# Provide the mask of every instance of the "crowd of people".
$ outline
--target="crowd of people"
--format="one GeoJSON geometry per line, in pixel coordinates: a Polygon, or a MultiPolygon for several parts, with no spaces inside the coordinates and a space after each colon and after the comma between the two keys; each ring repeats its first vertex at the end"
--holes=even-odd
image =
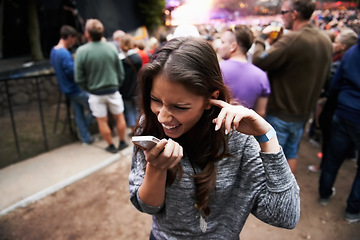
{"type": "MultiPolygon", "coordinates": [[[[104,39],[104,27],[98,19],[88,19],[85,26],[85,35],[87,42],[76,50],[74,60],[69,50],[75,43],[76,31],[67,25],[62,28],[60,41],[52,50],[50,56],[61,90],[68,98],[74,111],[76,124],[83,144],[90,144],[94,141],[87,128],[95,116],[102,137],[108,144],[106,151],[113,153],[128,147],[125,135],[127,127],[131,129],[131,135],[153,135],[161,140],[153,149],[134,148],[129,179],[131,201],[137,209],[153,215],[153,227],[149,239],[188,239],[195,236],[200,239],[237,239],[250,212],[266,223],[287,228],[294,228],[300,215],[299,190],[295,177],[299,145],[309,118],[313,120],[312,128],[321,129],[322,158],[320,166],[312,166],[310,170],[320,172],[319,189],[319,202],[325,206],[335,194],[334,184],[338,170],[350,151],[355,154],[359,166],[360,137],[360,71],[359,12],[355,10],[316,11],[312,0],[285,0],[281,8],[282,23],[272,22],[263,26],[229,23],[217,25],[183,26],[159,32],[158,36],[140,40],[120,30],[115,31],[111,42],[104,39]],[[109,121],[110,115],[114,118],[119,144],[115,146],[109,121]]],[[[353,186],[348,198],[345,219],[351,223],[360,221],[360,171],[358,167],[353,186]]]]}

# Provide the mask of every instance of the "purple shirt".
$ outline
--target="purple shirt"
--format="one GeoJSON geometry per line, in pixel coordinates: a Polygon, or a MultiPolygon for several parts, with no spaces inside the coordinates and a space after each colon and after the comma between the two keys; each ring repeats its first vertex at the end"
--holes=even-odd
{"type": "Polygon", "coordinates": [[[268,78],[265,72],[251,63],[245,63],[232,60],[226,60],[221,62],[220,61],[220,66],[225,84],[229,87],[233,98],[237,99],[240,103],[246,107],[250,108],[254,108],[256,101],[259,97],[268,97],[270,94],[270,86],[268,78]]]}

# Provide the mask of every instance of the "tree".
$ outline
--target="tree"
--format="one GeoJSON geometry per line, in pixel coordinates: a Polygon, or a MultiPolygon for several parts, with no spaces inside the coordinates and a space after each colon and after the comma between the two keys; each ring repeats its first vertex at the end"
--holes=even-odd
{"type": "Polygon", "coordinates": [[[0,0],[0,59],[4,58],[3,57],[3,50],[2,52],[3,46],[3,24],[4,8],[4,0],[0,0]]]}
{"type": "Polygon", "coordinates": [[[149,32],[153,32],[155,30],[164,23],[164,18],[165,0],[140,0],[138,4],[142,17],[143,15],[143,20],[145,25],[149,31],[149,32]]]}
{"type": "Polygon", "coordinates": [[[36,61],[43,60],[44,58],[41,47],[40,38],[40,30],[37,11],[36,0],[28,0],[27,2],[28,16],[28,31],[30,44],[30,48],[32,59],[32,60],[36,61]]]}

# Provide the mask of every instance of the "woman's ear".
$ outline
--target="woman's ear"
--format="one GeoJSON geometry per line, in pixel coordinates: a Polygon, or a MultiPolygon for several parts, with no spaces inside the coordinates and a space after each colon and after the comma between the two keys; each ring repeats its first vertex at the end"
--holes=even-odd
{"type": "Polygon", "coordinates": [[[221,91],[217,90],[213,92],[211,98],[212,99],[217,99],[219,96],[220,92],[221,91]]]}
{"type": "MultiPolygon", "coordinates": [[[[220,92],[221,91],[217,90],[213,92],[210,98],[213,99],[217,99],[219,96],[220,92]]],[[[211,105],[207,99],[207,102],[205,108],[207,110],[208,110],[212,107],[212,103],[211,105]]]]}

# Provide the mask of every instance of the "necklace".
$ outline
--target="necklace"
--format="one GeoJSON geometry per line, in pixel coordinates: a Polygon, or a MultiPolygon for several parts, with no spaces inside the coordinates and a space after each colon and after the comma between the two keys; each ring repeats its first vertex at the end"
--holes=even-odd
{"type": "Polygon", "coordinates": [[[207,223],[204,218],[205,216],[204,212],[198,207],[197,203],[195,203],[194,206],[198,213],[199,213],[200,217],[200,228],[203,233],[205,233],[207,229],[207,223]]]}
{"type": "MultiPolygon", "coordinates": [[[[203,210],[202,209],[201,210],[199,206],[195,201],[194,207],[197,211],[200,217],[199,220],[200,218],[200,228],[203,233],[205,233],[207,229],[207,222],[205,220],[205,214],[203,210]]],[[[195,175],[197,174],[194,166],[191,160],[189,158],[189,161],[192,167],[194,174],[195,175]]]]}

